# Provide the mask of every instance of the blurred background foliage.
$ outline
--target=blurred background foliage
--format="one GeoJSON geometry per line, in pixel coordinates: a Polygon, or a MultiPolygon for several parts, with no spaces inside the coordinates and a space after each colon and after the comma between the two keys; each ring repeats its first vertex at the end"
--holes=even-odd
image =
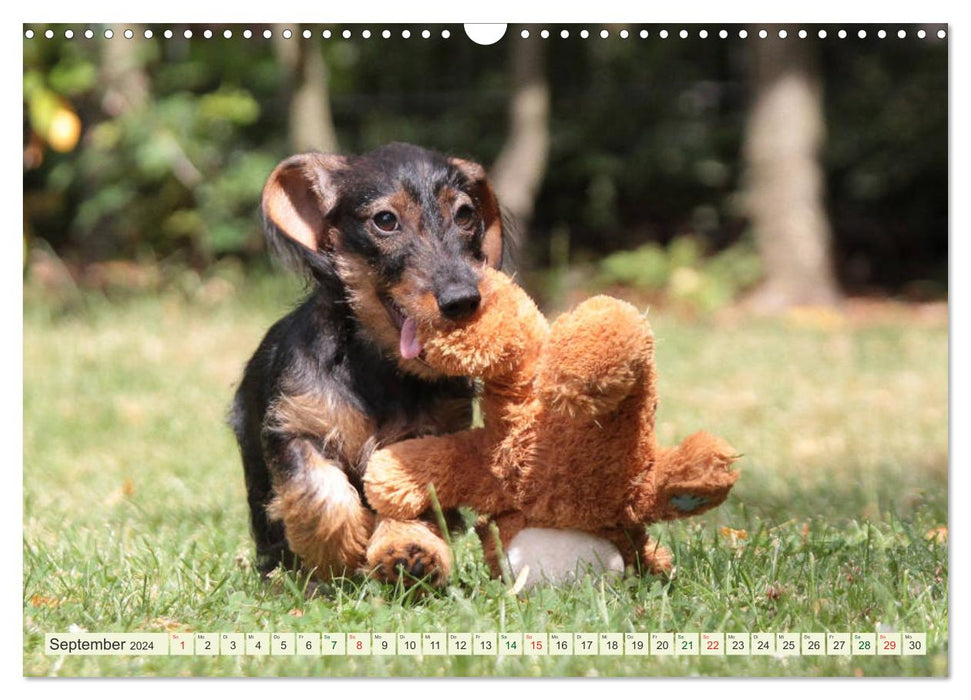
{"type": "MultiPolygon", "coordinates": [[[[33,25],[36,37],[24,40],[24,204],[27,279],[55,288],[164,285],[188,270],[200,279],[229,269],[237,277],[266,264],[257,205],[263,182],[277,161],[300,148],[291,107],[314,65],[326,71],[310,88],[325,102],[331,138],[343,152],[361,152],[390,141],[407,141],[493,165],[509,143],[517,77],[512,26],[503,41],[486,48],[466,40],[460,26],[450,27],[451,38],[400,37],[401,25],[385,40],[375,26],[369,39],[344,40],[336,26],[328,40],[314,24],[312,39],[264,36],[260,26],[248,40],[235,25],[192,25],[192,40],[174,25],[174,38],[143,38],[141,26],[129,41],[118,27],[112,40],[80,36],[64,39],[64,26],[53,25],[54,39],[43,37],[45,26],[33,25]]],[[[532,74],[547,90],[545,158],[530,211],[521,231],[520,266],[529,269],[535,292],[554,300],[579,277],[599,286],[621,285],[705,311],[730,303],[758,284],[772,261],[760,254],[746,198],[745,131],[753,96],[754,39],[681,38],[651,36],[621,39],[613,26],[611,39],[589,38],[547,39],[532,74]]],[[[810,40],[819,81],[825,133],[819,152],[835,277],[845,292],[891,294],[920,299],[946,297],[948,234],[947,44],[939,40],[897,39],[893,27],[888,38],[810,40]]]]}

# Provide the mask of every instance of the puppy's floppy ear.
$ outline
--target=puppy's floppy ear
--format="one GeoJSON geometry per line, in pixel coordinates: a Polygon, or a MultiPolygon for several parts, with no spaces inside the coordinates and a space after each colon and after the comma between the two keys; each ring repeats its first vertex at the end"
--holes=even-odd
{"type": "Polygon", "coordinates": [[[329,246],[329,218],[338,203],[340,192],[334,175],[347,166],[347,158],[337,154],[307,153],[289,157],[281,162],[269,176],[262,193],[262,208],[268,239],[286,259],[296,257],[300,263],[310,263],[329,246]]]}
{"type": "Polygon", "coordinates": [[[494,268],[500,269],[503,260],[504,234],[499,205],[498,201],[483,167],[477,163],[459,158],[451,158],[450,163],[460,171],[470,184],[470,193],[484,224],[484,233],[482,245],[482,250],[489,265],[494,268]]]}

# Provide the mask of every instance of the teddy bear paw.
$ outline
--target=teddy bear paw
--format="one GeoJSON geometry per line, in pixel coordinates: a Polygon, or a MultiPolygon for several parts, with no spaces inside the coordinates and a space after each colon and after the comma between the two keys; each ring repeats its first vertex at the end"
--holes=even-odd
{"type": "Polygon", "coordinates": [[[641,563],[645,570],[652,575],[667,578],[673,577],[675,567],[673,565],[673,555],[669,549],[659,544],[656,540],[649,538],[645,543],[640,553],[641,559],[641,563]]]}

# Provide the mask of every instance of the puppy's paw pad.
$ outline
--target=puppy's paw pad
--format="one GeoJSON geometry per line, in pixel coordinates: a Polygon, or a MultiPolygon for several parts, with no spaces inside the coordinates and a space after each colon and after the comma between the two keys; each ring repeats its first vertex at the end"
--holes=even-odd
{"type": "Polygon", "coordinates": [[[409,584],[424,581],[434,586],[443,586],[448,576],[448,566],[438,548],[428,548],[417,542],[403,542],[390,545],[383,549],[371,564],[375,577],[386,582],[402,581],[409,584]]]}

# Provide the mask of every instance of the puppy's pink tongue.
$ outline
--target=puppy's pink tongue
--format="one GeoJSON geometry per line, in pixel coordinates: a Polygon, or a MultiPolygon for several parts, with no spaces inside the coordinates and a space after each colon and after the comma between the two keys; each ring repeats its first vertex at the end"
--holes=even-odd
{"type": "Polygon", "coordinates": [[[421,353],[422,349],[421,343],[417,337],[417,327],[415,321],[409,317],[404,320],[401,330],[400,339],[400,353],[404,359],[414,359],[421,353]]]}

